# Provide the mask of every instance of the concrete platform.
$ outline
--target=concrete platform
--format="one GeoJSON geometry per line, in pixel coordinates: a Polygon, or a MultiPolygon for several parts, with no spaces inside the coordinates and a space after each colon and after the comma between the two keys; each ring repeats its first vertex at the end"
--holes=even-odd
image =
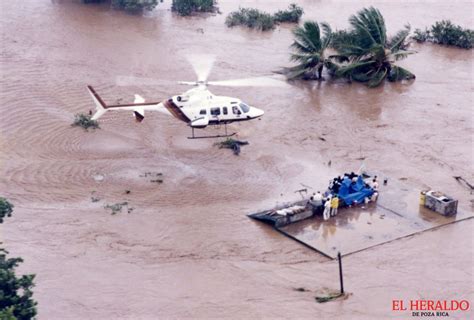
{"type": "Polygon", "coordinates": [[[336,258],[338,250],[344,255],[356,252],[391,241],[435,228],[445,225],[474,217],[474,212],[459,210],[456,216],[447,217],[425,208],[419,205],[419,190],[410,189],[398,181],[385,186],[381,186],[379,199],[377,203],[373,203],[359,207],[341,208],[337,216],[325,221],[319,216],[308,219],[281,227],[275,226],[277,230],[330,258],[336,258]]]}

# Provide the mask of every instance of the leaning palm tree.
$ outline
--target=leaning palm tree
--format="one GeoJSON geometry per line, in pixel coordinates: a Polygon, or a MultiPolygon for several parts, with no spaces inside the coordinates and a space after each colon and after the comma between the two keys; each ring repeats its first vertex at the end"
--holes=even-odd
{"type": "Polygon", "coordinates": [[[333,63],[326,58],[325,51],[331,41],[332,32],[330,26],[326,23],[321,23],[321,27],[323,32],[322,38],[320,28],[317,22],[308,21],[303,24],[303,27],[298,27],[293,30],[294,37],[294,41],[291,47],[294,51],[291,55],[291,60],[297,63],[297,65],[289,68],[285,68],[281,71],[289,79],[322,79],[322,72],[324,66],[331,68],[333,67],[333,63]]]}
{"type": "Polygon", "coordinates": [[[349,31],[349,37],[342,37],[333,41],[332,46],[338,51],[337,55],[331,56],[339,61],[345,63],[338,68],[335,75],[346,77],[354,81],[366,82],[369,87],[377,87],[386,77],[390,81],[399,81],[405,79],[414,79],[415,75],[403,68],[394,64],[394,62],[405,58],[410,54],[415,52],[406,50],[407,45],[405,41],[409,34],[410,30],[409,25],[399,32],[391,39],[387,38],[385,25],[383,15],[375,8],[372,7],[363,9],[348,19],[353,29],[349,31]]]}

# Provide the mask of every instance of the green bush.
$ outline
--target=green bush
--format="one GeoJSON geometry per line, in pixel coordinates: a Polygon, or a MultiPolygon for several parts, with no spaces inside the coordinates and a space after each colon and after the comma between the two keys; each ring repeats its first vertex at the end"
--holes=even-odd
{"type": "Polygon", "coordinates": [[[280,22],[278,23],[285,22],[298,23],[300,19],[304,12],[302,8],[293,3],[289,6],[287,10],[281,10],[277,12],[274,14],[274,18],[275,22],[280,22]]]}
{"type": "Polygon", "coordinates": [[[450,46],[454,46],[467,49],[471,49],[474,44],[474,31],[469,29],[464,29],[458,25],[454,25],[451,21],[447,20],[442,20],[444,21],[439,21],[432,25],[430,29],[426,29],[423,31],[419,29],[415,29],[413,39],[419,42],[423,42],[428,41],[436,43],[450,46]]]}
{"type": "Polygon", "coordinates": [[[87,131],[90,128],[94,129],[98,129],[100,128],[98,123],[96,120],[92,120],[91,118],[92,116],[91,115],[81,114],[76,114],[72,126],[79,126],[83,128],[87,131]]]}
{"type": "Polygon", "coordinates": [[[0,223],[3,223],[3,219],[6,217],[11,217],[11,214],[14,206],[7,200],[4,198],[0,197],[0,223]]]}
{"type": "Polygon", "coordinates": [[[186,16],[190,15],[194,12],[212,12],[216,10],[216,0],[172,0],[172,11],[176,12],[182,16],[186,16]]]}
{"type": "Polygon", "coordinates": [[[249,8],[240,8],[239,11],[231,12],[227,17],[225,22],[228,27],[231,27],[239,25],[244,25],[250,28],[264,31],[273,29],[275,26],[275,21],[272,15],[265,12],[262,12],[257,9],[249,8]]]}

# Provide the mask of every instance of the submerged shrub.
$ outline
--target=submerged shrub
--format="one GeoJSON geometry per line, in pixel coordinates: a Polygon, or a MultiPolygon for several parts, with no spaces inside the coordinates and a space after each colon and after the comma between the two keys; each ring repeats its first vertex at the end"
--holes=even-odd
{"type": "Polygon", "coordinates": [[[417,29],[414,30],[414,35],[411,37],[418,42],[423,42],[427,41],[431,38],[430,31],[426,27],[425,30],[417,29]]]}
{"type": "Polygon", "coordinates": [[[303,8],[300,7],[293,3],[289,6],[287,10],[281,10],[275,13],[274,16],[274,20],[277,22],[285,22],[298,23],[300,19],[304,12],[303,8]]]}
{"type": "Polygon", "coordinates": [[[419,29],[415,29],[413,39],[419,42],[423,42],[428,41],[435,43],[451,46],[454,46],[467,49],[471,49],[474,44],[474,31],[469,29],[463,29],[460,25],[455,25],[449,20],[443,20],[437,22],[428,29],[427,28],[423,31],[419,29]]]}
{"type": "Polygon", "coordinates": [[[190,15],[194,12],[212,12],[216,10],[216,0],[172,0],[172,11],[176,12],[182,16],[186,16],[190,15]]]}
{"type": "Polygon", "coordinates": [[[87,131],[90,128],[94,129],[98,129],[100,128],[98,122],[95,120],[91,120],[92,116],[91,115],[81,114],[76,114],[72,126],[79,126],[83,128],[87,131]]]}
{"type": "MultiPolygon", "coordinates": [[[[158,5],[158,0],[110,0],[111,4],[114,8],[126,10],[130,12],[136,12],[144,10],[152,10],[158,5]]],[[[97,3],[104,2],[104,0],[82,0],[83,3],[97,3]]]]}
{"type": "Polygon", "coordinates": [[[474,30],[464,29],[461,26],[452,24],[452,22],[448,20],[442,20],[444,21],[434,23],[436,24],[431,27],[431,34],[435,42],[440,44],[449,45],[455,46],[468,49],[472,48],[474,40],[474,30]]]}
{"type": "Polygon", "coordinates": [[[112,0],[112,5],[115,7],[129,11],[130,11],[153,10],[157,5],[158,4],[158,0],[112,0]]]}
{"type": "Polygon", "coordinates": [[[265,12],[259,11],[258,9],[248,8],[240,8],[239,11],[231,12],[227,17],[225,22],[228,27],[231,27],[239,25],[244,25],[250,28],[264,31],[274,29],[275,23],[273,16],[265,12]]]}

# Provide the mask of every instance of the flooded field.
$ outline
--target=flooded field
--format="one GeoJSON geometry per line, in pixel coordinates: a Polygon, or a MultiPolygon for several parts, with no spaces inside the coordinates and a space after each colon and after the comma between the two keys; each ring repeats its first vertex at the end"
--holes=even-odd
{"type": "MultiPolygon", "coordinates": [[[[159,4],[156,10],[140,18],[99,5],[85,5],[72,1],[25,0],[18,2],[2,1],[0,11],[1,24],[0,83],[0,193],[15,205],[14,216],[0,226],[0,239],[12,254],[26,259],[19,271],[37,274],[35,291],[40,319],[269,318],[374,319],[409,317],[392,311],[392,299],[473,299],[473,218],[347,256],[344,260],[346,290],[353,294],[346,300],[318,305],[313,298],[319,291],[338,289],[337,263],[281,236],[272,229],[247,218],[245,214],[300,197],[295,191],[305,185],[322,190],[332,176],[359,169],[363,157],[365,167],[417,189],[436,188],[458,199],[460,209],[472,214],[473,195],[452,176],[461,176],[473,182],[473,52],[427,44],[411,46],[418,52],[400,63],[418,76],[412,83],[387,84],[375,89],[335,81],[295,83],[287,88],[212,88],[214,94],[234,96],[266,111],[262,119],[229,126],[242,139],[250,142],[238,157],[214,146],[212,140],[187,140],[190,130],[186,125],[164,115],[148,113],[143,123],[136,123],[130,113],[107,113],[100,121],[101,129],[90,133],[70,126],[75,114],[94,108],[85,86],[92,84],[108,103],[132,101],[136,92],[148,100],[161,100],[187,89],[173,83],[156,87],[116,87],[117,76],[135,76],[168,80],[194,80],[194,73],[184,56],[189,53],[212,53],[218,56],[209,80],[267,75],[287,64],[292,37],[290,25],[283,25],[271,32],[265,33],[224,26],[225,15],[243,5],[271,11],[287,7],[287,1],[218,1],[222,14],[187,18],[175,17],[169,10],[169,0],[159,4]],[[103,205],[126,201],[133,210],[112,215],[103,205]],[[163,183],[155,183],[148,173],[163,173],[163,183]],[[303,286],[307,292],[294,291],[303,286]]],[[[364,6],[375,5],[384,15],[390,35],[409,22],[413,28],[423,28],[438,20],[450,18],[456,23],[472,29],[472,2],[455,1],[390,2],[386,1],[305,1],[295,1],[306,9],[303,18],[329,22],[335,28],[346,28],[348,16],[364,6]]],[[[470,318],[467,313],[452,313],[451,318],[470,318]]]]}

